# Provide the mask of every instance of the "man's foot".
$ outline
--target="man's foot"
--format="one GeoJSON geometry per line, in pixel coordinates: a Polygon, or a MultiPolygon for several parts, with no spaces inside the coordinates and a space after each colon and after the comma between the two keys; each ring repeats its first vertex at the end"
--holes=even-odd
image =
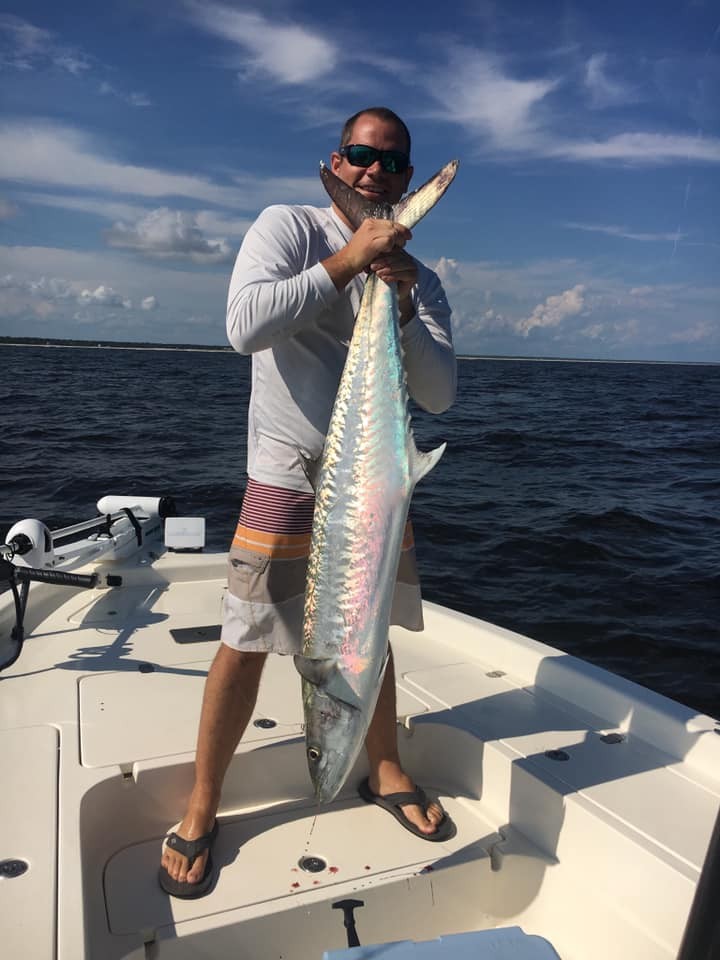
{"type": "Polygon", "coordinates": [[[421,788],[417,787],[407,775],[401,772],[393,776],[392,780],[385,779],[382,785],[373,783],[369,777],[360,784],[359,794],[366,802],[375,804],[388,811],[409,831],[428,840],[437,841],[446,840],[455,835],[456,829],[454,824],[437,801],[429,801],[421,788]]]}
{"type": "Polygon", "coordinates": [[[211,848],[217,833],[217,823],[214,815],[198,814],[189,811],[185,818],[164,842],[159,875],[160,884],[167,892],[179,897],[190,897],[199,896],[208,891],[212,883],[211,866],[211,848]]]}

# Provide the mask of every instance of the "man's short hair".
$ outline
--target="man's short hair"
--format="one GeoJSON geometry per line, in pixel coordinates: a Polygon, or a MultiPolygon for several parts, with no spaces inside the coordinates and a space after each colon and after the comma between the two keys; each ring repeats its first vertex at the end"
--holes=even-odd
{"type": "Polygon", "coordinates": [[[393,111],[385,107],[371,107],[359,111],[348,119],[343,126],[339,147],[347,146],[351,141],[353,127],[359,118],[366,115],[372,116],[380,120],[395,124],[402,130],[407,142],[407,152],[410,156],[411,146],[411,138],[410,133],[406,125],[400,117],[393,111]]]}

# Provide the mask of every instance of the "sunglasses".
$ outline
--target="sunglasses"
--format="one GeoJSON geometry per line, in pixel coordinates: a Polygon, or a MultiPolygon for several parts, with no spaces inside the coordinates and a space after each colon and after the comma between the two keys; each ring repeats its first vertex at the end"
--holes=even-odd
{"type": "Polygon", "coordinates": [[[351,144],[339,148],[338,153],[345,158],[353,166],[367,168],[379,160],[384,171],[393,174],[399,174],[406,171],[410,162],[409,154],[394,150],[379,150],[370,146],[359,144],[351,144]]]}

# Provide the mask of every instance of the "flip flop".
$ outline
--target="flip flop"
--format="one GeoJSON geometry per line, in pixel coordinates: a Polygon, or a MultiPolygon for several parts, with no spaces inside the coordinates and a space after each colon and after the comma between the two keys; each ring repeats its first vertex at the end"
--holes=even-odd
{"type": "Polygon", "coordinates": [[[165,839],[166,845],[188,859],[190,868],[194,862],[205,850],[209,851],[203,874],[200,880],[195,883],[182,882],[174,879],[164,866],[160,866],[158,874],[159,885],[167,894],[180,899],[195,899],[206,895],[210,890],[215,879],[212,857],[212,848],[218,833],[218,823],[216,819],[211,831],[193,841],[188,841],[172,831],[165,839]]]}
{"type": "Polygon", "coordinates": [[[425,834],[405,816],[402,810],[402,805],[417,804],[426,812],[429,804],[427,796],[421,788],[416,787],[414,791],[389,794],[383,796],[373,793],[369,785],[368,777],[358,786],[358,793],[365,802],[375,804],[393,815],[403,827],[416,836],[424,840],[435,842],[446,841],[456,835],[456,826],[444,810],[443,816],[434,833],[425,834]]]}

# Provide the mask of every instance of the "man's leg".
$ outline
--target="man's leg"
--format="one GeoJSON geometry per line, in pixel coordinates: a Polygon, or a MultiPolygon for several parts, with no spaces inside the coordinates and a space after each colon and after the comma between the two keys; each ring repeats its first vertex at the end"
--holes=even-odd
{"type": "MultiPolygon", "coordinates": [[[[207,677],[199,727],[195,767],[195,781],[186,814],[177,831],[178,835],[187,840],[194,840],[210,831],[215,820],[224,778],[235,749],[249,721],[255,706],[261,674],[267,654],[241,652],[221,643],[207,677]]],[[[166,847],[161,862],[172,878],[181,882],[197,883],[202,877],[208,852],[199,855],[189,871],[186,857],[166,847]]]]}
{"type": "MultiPolygon", "coordinates": [[[[365,740],[370,769],[369,784],[371,791],[382,796],[398,792],[409,792],[415,789],[415,783],[402,769],[398,752],[397,740],[396,693],[393,655],[391,650],[374,715],[365,740]]],[[[442,808],[434,802],[429,804],[426,815],[419,805],[407,805],[402,807],[404,815],[424,833],[434,833],[443,816],[442,808]]]]}

